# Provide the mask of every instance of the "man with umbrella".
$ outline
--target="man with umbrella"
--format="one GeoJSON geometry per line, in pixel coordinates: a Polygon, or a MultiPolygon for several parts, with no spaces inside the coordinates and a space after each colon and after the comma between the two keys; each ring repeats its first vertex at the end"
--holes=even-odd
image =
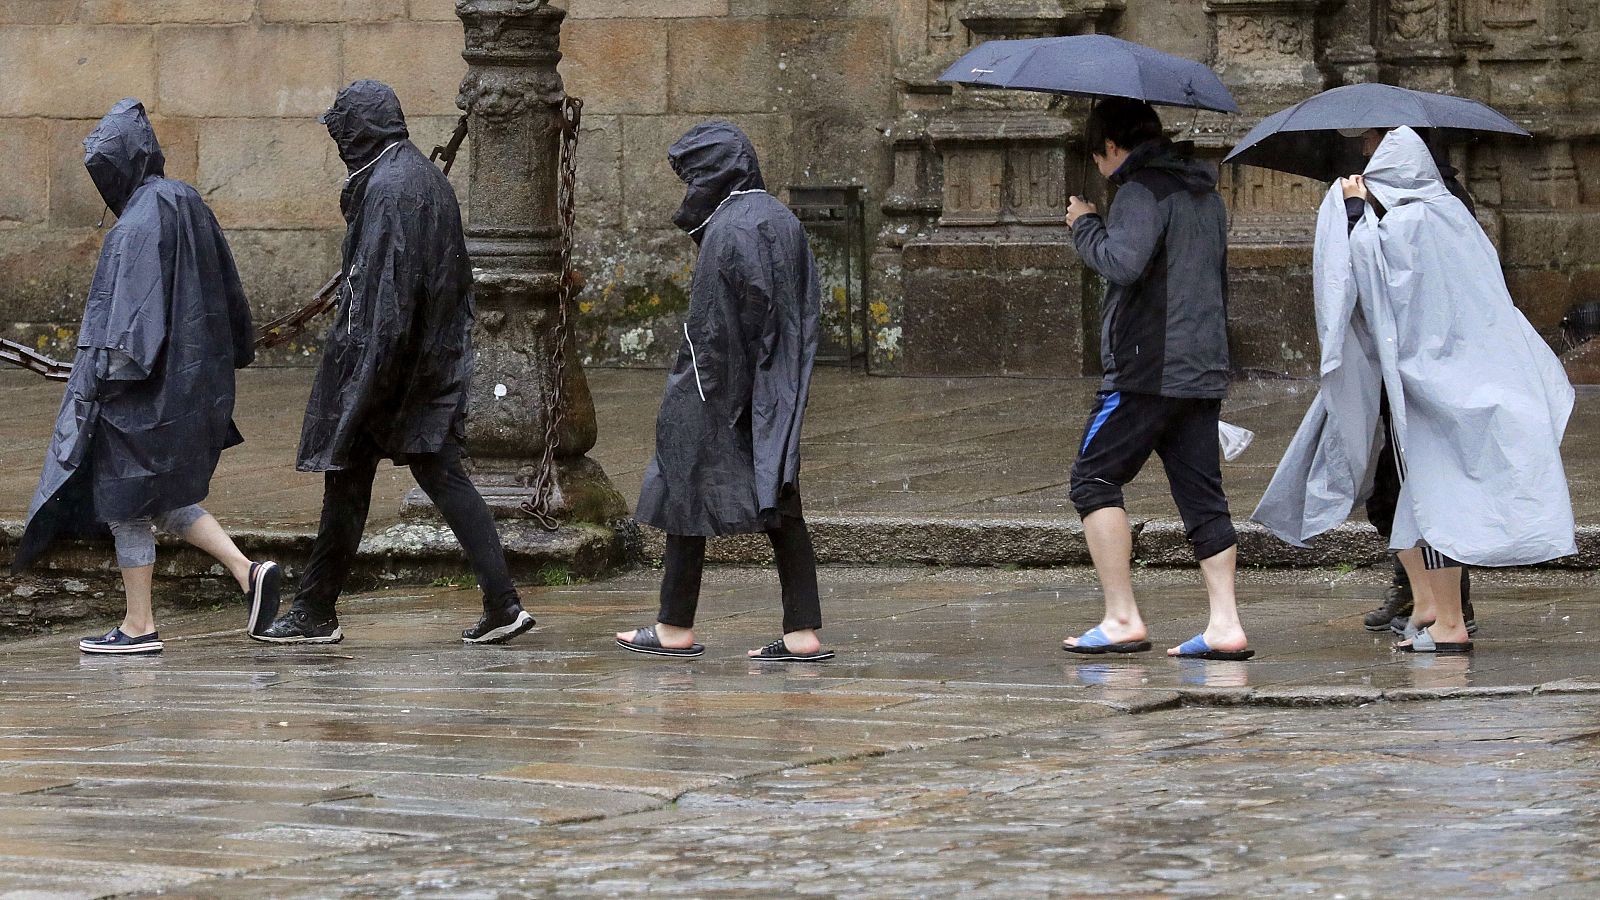
{"type": "Polygon", "coordinates": [[[271,643],[328,644],[343,640],[335,606],[362,536],[377,467],[384,458],[408,467],[460,541],[483,591],[483,615],[461,635],[466,644],[503,643],[532,628],[535,621],[520,606],[491,513],[462,466],[466,393],[471,374],[471,272],[456,197],[446,177],[410,142],[399,100],[386,84],[359,80],[344,89],[321,118],[349,171],[340,202],[349,227],[344,240],[340,313],[328,335],[304,420],[297,466],[301,471],[326,473],[322,520],[293,608],[252,638],[271,643]]]}
{"type": "Polygon", "coordinates": [[[1236,538],[1220,478],[1219,411],[1229,380],[1227,340],[1227,216],[1213,170],[1192,159],[1192,147],[1167,141],[1152,103],[1237,113],[1237,104],[1213,71],[1204,65],[1102,34],[991,42],[973,49],[948,69],[941,79],[977,87],[1007,88],[1100,98],[1086,128],[1086,150],[1103,176],[1120,188],[1107,218],[1079,197],[1072,197],[1067,216],[1080,257],[1109,283],[1103,308],[1102,355],[1105,376],[1072,472],[1072,499],[1080,514],[1105,597],[1105,616],[1099,625],[1062,645],[1068,652],[1086,654],[1143,652],[1151,646],[1133,594],[1130,569],[1131,536],[1121,491],[1154,452],[1162,458],[1189,537],[1204,574],[1211,611],[1205,632],[1168,651],[1171,656],[1242,660],[1253,656],[1238,618],[1234,593],[1236,538]]]}

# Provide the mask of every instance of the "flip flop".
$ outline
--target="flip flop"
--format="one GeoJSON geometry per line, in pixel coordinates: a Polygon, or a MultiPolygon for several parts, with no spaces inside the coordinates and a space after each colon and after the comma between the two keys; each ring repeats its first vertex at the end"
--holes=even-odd
{"type": "Polygon", "coordinates": [[[1451,654],[1465,654],[1472,652],[1473,646],[1472,641],[1460,642],[1436,642],[1430,632],[1428,627],[1424,627],[1410,638],[1410,645],[1394,644],[1393,649],[1401,652],[1412,653],[1451,654]]]}
{"type": "Polygon", "coordinates": [[[1250,659],[1255,655],[1255,651],[1248,649],[1237,651],[1225,651],[1213,650],[1205,641],[1202,633],[1181,644],[1173,658],[1187,658],[1224,661],[1242,661],[1250,659]]]}
{"type": "Polygon", "coordinates": [[[802,654],[789,651],[782,637],[763,647],[756,655],[747,657],[750,661],[773,662],[811,662],[832,659],[835,655],[834,651],[824,649],[812,654],[802,654]]]}
{"type": "Polygon", "coordinates": [[[1111,653],[1126,654],[1150,651],[1152,644],[1147,640],[1118,643],[1111,641],[1101,627],[1097,625],[1077,638],[1078,643],[1070,646],[1063,644],[1064,652],[1088,655],[1097,655],[1111,653]]]}
{"type": "Polygon", "coordinates": [[[616,644],[626,650],[642,654],[682,658],[692,658],[701,656],[705,651],[704,645],[695,642],[688,648],[663,648],[655,629],[654,625],[635,628],[632,642],[617,638],[616,644]]]}

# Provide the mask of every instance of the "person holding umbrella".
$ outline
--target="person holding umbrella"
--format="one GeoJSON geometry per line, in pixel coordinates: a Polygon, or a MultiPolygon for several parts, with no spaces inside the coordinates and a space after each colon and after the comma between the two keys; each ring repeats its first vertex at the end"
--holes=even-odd
{"type": "Polygon", "coordinates": [[[1243,660],[1253,655],[1238,619],[1234,590],[1236,539],[1220,478],[1219,411],[1229,380],[1226,308],[1227,215],[1216,189],[1216,172],[1192,159],[1192,145],[1168,142],[1153,104],[1238,113],[1238,105],[1213,70],[1202,64],[1102,34],[987,42],[966,53],[940,79],[979,88],[1010,88],[1098,99],[1087,125],[1085,154],[1119,191],[1107,218],[1080,197],[1071,198],[1067,216],[1080,257],[1110,283],[1103,307],[1102,360],[1106,374],[1072,473],[1072,493],[1104,591],[1106,613],[1100,624],[1063,644],[1065,651],[1082,654],[1133,653],[1151,649],[1130,582],[1131,534],[1121,491],[1154,452],[1162,458],[1191,542],[1204,572],[1212,611],[1205,632],[1168,651],[1171,656],[1243,660]]]}
{"type": "Polygon", "coordinates": [[[1575,553],[1574,525],[1560,447],[1575,395],[1555,355],[1514,305],[1506,287],[1495,249],[1462,202],[1451,195],[1427,145],[1411,127],[1396,127],[1384,136],[1363,173],[1331,188],[1319,215],[1314,268],[1322,386],[1252,518],[1297,547],[1341,522],[1359,499],[1371,493],[1377,453],[1390,452],[1401,484],[1389,546],[1398,552],[1415,592],[1414,635],[1395,645],[1398,651],[1465,654],[1473,649],[1461,606],[1461,566],[1528,565],[1575,553]],[[1353,229],[1347,204],[1363,208],[1353,229]]]}
{"type": "Polygon", "coordinates": [[[1119,188],[1108,218],[1080,197],[1071,197],[1067,218],[1082,261],[1110,283],[1103,308],[1102,358],[1105,374],[1071,476],[1071,491],[1104,592],[1105,616],[1096,627],[1063,643],[1067,652],[1086,654],[1141,652],[1151,647],[1130,583],[1131,538],[1122,487],[1136,476],[1152,452],[1160,456],[1206,585],[1211,611],[1205,632],[1167,651],[1170,656],[1244,661],[1253,655],[1238,616],[1234,587],[1238,543],[1221,479],[1219,413],[1230,379],[1227,340],[1227,215],[1213,170],[1192,158],[1192,146],[1167,140],[1158,115],[1147,102],[1112,97],[1097,104],[1087,125],[1090,152],[1101,175],[1119,188]]]}

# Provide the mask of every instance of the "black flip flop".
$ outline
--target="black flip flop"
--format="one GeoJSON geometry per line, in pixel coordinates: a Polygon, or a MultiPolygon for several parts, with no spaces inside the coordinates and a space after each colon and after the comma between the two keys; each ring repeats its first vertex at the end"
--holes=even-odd
{"type": "Polygon", "coordinates": [[[821,650],[815,653],[807,654],[794,653],[788,649],[783,639],[781,638],[763,647],[756,655],[747,657],[750,661],[773,662],[812,662],[832,659],[835,655],[834,651],[828,650],[821,650]]]}
{"type": "Polygon", "coordinates": [[[692,658],[701,656],[705,651],[704,645],[695,642],[688,648],[670,648],[662,647],[654,625],[634,629],[633,641],[626,641],[622,639],[616,639],[616,644],[626,650],[642,654],[682,658],[692,658]]]}

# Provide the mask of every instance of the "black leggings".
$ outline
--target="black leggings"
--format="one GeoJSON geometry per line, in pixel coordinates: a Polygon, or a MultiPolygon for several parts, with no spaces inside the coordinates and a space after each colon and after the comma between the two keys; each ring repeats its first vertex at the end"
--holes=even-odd
{"type": "MultiPolygon", "coordinates": [[[[332,614],[357,552],[369,511],[373,480],[382,457],[376,447],[365,443],[352,451],[350,464],[343,470],[325,472],[325,490],[320,527],[294,604],[320,614],[332,614]]],[[[519,599],[509,573],[503,549],[491,512],[462,467],[460,447],[448,444],[440,453],[410,456],[407,461],[414,478],[438,509],[460,543],[483,592],[485,611],[498,611],[519,599]]]]}
{"type": "MultiPolygon", "coordinates": [[[[784,634],[809,629],[820,629],[822,625],[814,549],[803,518],[783,515],[778,527],[765,531],[774,550],[781,587],[784,634]]],[[[666,539],[664,571],[660,594],[660,609],[657,619],[660,623],[685,628],[693,628],[701,588],[706,542],[703,536],[669,535],[666,539]]]]}

